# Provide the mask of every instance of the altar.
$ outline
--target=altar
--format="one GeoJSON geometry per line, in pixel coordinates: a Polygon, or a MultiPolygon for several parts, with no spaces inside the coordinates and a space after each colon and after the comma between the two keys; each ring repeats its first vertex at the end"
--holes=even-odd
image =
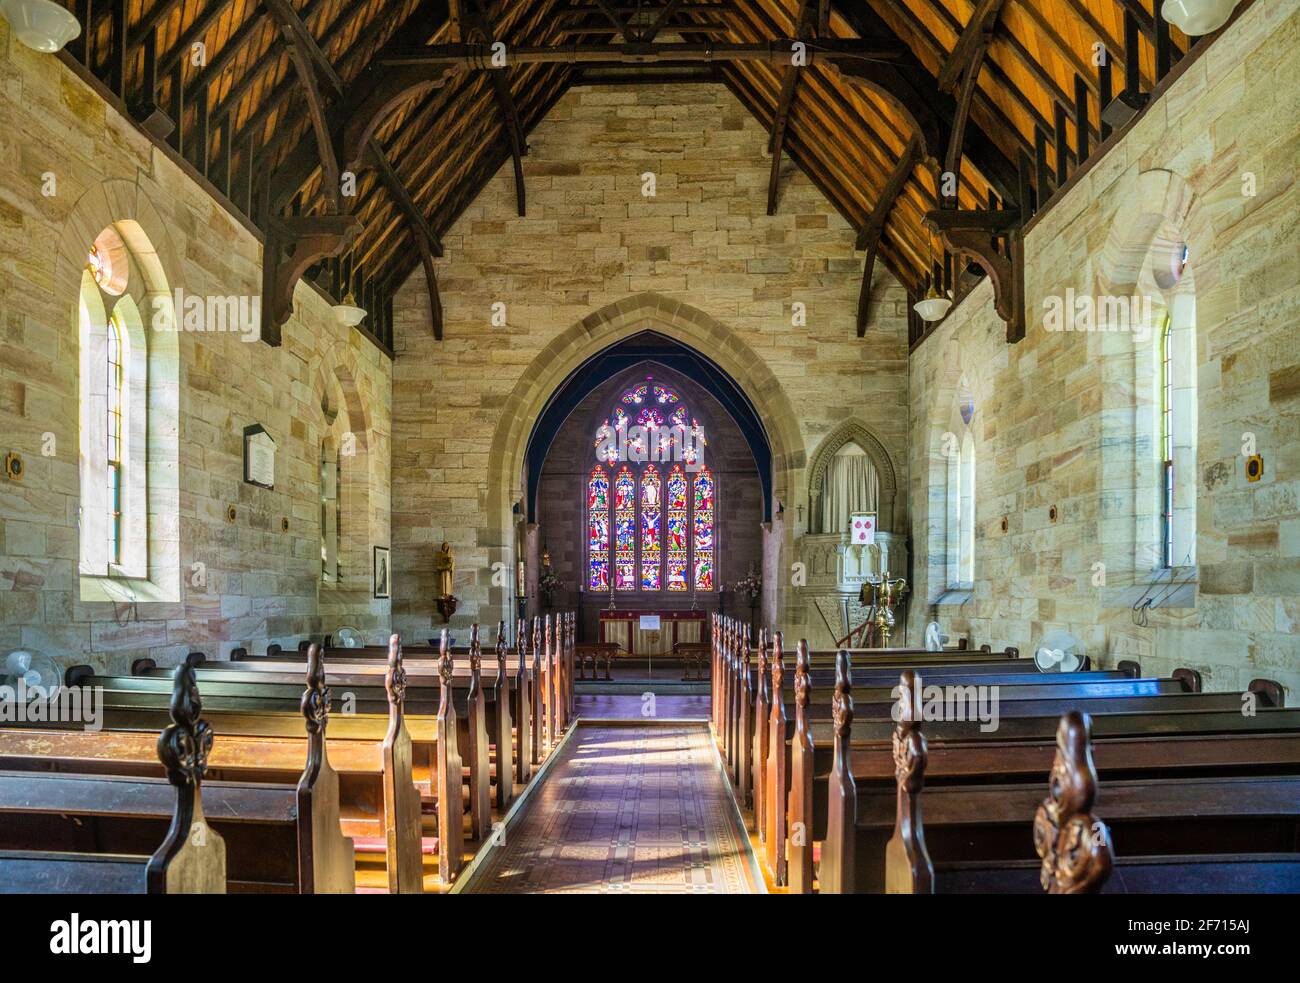
{"type": "Polygon", "coordinates": [[[616,643],[622,651],[635,657],[650,658],[671,655],[676,643],[698,643],[708,641],[705,623],[708,613],[703,611],[663,611],[603,610],[599,614],[600,641],[616,643]]]}

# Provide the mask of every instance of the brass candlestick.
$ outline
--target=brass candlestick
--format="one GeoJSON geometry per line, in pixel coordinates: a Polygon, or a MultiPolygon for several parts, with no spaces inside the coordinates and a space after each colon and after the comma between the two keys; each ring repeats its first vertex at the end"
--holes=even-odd
{"type": "Polygon", "coordinates": [[[875,581],[869,581],[871,589],[871,620],[876,629],[879,647],[887,647],[895,624],[894,610],[906,589],[906,581],[902,578],[890,579],[887,569],[881,578],[875,581]]]}

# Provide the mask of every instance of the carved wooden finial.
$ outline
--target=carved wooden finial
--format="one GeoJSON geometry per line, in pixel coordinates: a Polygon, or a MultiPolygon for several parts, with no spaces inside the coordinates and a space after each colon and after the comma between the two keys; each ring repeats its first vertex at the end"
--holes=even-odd
{"type": "Polygon", "coordinates": [[[774,631],[773,636],[773,646],[771,672],[773,693],[775,700],[775,695],[780,693],[784,674],[783,635],[781,631],[774,631]]]}
{"type": "Polygon", "coordinates": [[[400,635],[395,633],[390,638],[389,644],[388,667],[385,678],[385,685],[390,706],[390,712],[402,713],[405,691],[407,683],[406,673],[403,664],[400,635]]]}
{"type": "Polygon", "coordinates": [[[518,622],[516,630],[517,646],[521,663],[525,660],[529,651],[529,637],[527,620],[521,618],[518,622]]]}
{"type": "Polygon", "coordinates": [[[892,836],[886,847],[886,893],[934,893],[934,872],[925,843],[920,793],[923,789],[928,750],[916,708],[922,683],[918,674],[906,669],[900,676],[898,701],[894,712],[895,724],[892,743],[896,777],[896,825],[892,836]]]}
{"type": "Polygon", "coordinates": [[[306,681],[306,688],[301,698],[300,709],[306,721],[306,730],[309,735],[323,733],[327,726],[331,694],[327,685],[322,646],[313,643],[308,650],[308,667],[306,681]]]}
{"type": "Polygon", "coordinates": [[[854,715],[854,705],[852,695],[851,666],[849,653],[841,648],[836,657],[836,678],[832,706],[833,733],[837,739],[846,740],[849,735],[854,715]]]}
{"type": "Polygon", "coordinates": [[[1070,711],[1061,718],[1056,737],[1057,750],[1049,780],[1049,794],[1039,806],[1034,819],[1034,843],[1042,862],[1040,879],[1044,889],[1053,894],[1098,893],[1107,879],[1114,863],[1109,828],[1090,814],[1097,792],[1097,778],[1091,752],[1090,717],[1078,711],[1070,711]]]}
{"type": "Polygon", "coordinates": [[[542,620],[540,615],[534,616],[532,640],[533,638],[533,655],[535,661],[539,656],[541,651],[542,637],[542,620]]]}
{"type": "Polygon", "coordinates": [[[927,747],[916,712],[917,700],[922,686],[920,677],[913,670],[905,670],[900,675],[899,694],[895,710],[895,726],[892,739],[896,778],[900,786],[905,786],[909,793],[919,792],[923,785],[923,779],[927,756],[927,747]]]}
{"type": "Polygon", "coordinates": [[[190,655],[175,669],[173,690],[170,706],[171,723],[160,734],[157,747],[159,759],[165,767],[169,783],[181,789],[197,789],[206,771],[214,735],[209,724],[201,718],[202,706],[195,668],[203,657],[196,653],[190,655]]]}
{"type": "Polygon", "coordinates": [[[481,665],[482,657],[479,636],[479,627],[478,623],[472,623],[470,630],[469,653],[471,671],[474,675],[481,671],[481,665]]]}
{"type": "Polygon", "coordinates": [[[544,633],[545,655],[549,659],[553,652],[553,628],[551,614],[546,614],[544,621],[544,633]]]}
{"type": "Polygon", "coordinates": [[[811,684],[811,679],[809,669],[809,652],[807,640],[802,638],[797,645],[794,687],[797,714],[803,715],[809,703],[811,684]]]}
{"type": "Polygon", "coordinates": [[[504,661],[508,648],[507,631],[506,622],[503,618],[498,624],[498,630],[496,646],[496,652],[499,660],[504,661]]]}
{"type": "Polygon", "coordinates": [[[450,651],[450,640],[448,628],[442,628],[440,642],[440,653],[438,667],[438,671],[445,700],[448,694],[453,676],[453,662],[450,651]]]}

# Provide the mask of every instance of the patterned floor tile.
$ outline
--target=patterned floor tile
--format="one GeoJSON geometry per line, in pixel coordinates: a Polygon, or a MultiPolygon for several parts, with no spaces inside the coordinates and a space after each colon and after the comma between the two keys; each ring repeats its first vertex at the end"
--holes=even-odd
{"type": "Polygon", "coordinates": [[[504,842],[486,859],[463,889],[468,893],[656,893],[756,893],[756,887],[745,835],[736,822],[731,792],[718,769],[707,728],[696,725],[601,726],[580,724],[521,812],[505,831],[504,842]]]}

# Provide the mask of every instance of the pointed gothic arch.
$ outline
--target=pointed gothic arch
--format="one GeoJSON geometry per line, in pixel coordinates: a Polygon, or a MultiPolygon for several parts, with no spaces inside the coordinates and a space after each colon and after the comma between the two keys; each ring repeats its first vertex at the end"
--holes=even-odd
{"type": "Polygon", "coordinates": [[[826,532],[821,527],[821,507],[827,470],[831,461],[842,448],[851,443],[855,444],[865,451],[877,473],[880,483],[879,526],[882,532],[905,532],[904,518],[900,511],[903,505],[897,494],[897,476],[891,457],[883,444],[867,426],[858,420],[851,419],[843,422],[823,440],[814,453],[809,464],[809,531],[819,533],[826,532]]]}

